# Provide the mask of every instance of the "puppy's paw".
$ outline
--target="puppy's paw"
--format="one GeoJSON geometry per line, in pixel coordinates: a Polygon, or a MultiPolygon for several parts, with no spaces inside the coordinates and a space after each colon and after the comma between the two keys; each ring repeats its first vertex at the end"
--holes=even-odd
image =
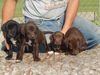
{"type": "Polygon", "coordinates": [[[59,55],[60,53],[59,52],[55,52],[55,55],[59,55]]]}
{"type": "Polygon", "coordinates": [[[16,63],[20,63],[22,61],[20,60],[16,60],[16,63]]]}
{"type": "Polygon", "coordinates": [[[38,57],[34,58],[34,61],[38,61],[42,60],[38,57]]]}
{"type": "Polygon", "coordinates": [[[48,51],[48,54],[51,55],[55,52],[53,51],[48,51]]]}
{"type": "Polygon", "coordinates": [[[69,55],[69,52],[65,52],[65,55],[69,55]]]}
{"type": "Polygon", "coordinates": [[[4,58],[7,60],[11,60],[12,59],[12,55],[8,55],[8,56],[4,58]]]}
{"type": "Polygon", "coordinates": [[[70,54],[75,56],[79,54],[80,52],[78,50],[76,51],[70,52],[72,53],[70,54]]]}

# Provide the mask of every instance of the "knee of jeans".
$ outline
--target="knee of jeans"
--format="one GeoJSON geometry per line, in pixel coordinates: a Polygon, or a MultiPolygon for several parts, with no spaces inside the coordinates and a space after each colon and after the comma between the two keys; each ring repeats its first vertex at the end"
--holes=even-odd
{"type": "Polygon", "coordinates": [[[96,38],[93,38],[87,39],[87,49],[90,49],[95,47],[100,43],[100,39],[95,37],[96,38]]]}

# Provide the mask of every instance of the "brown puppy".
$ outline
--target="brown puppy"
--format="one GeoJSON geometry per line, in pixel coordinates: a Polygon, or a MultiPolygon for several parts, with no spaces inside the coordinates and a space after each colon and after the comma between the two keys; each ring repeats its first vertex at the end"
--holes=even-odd
{"type": "MultiPolygon", "coordinates": [[[[66,46],[68,49],[68,51],[70,54],[75,55],[76,55],[81,52],[84,51],[87,47],[86,41],[84,37],[80,31],[81,30],[76,29],[78,28],[73,27],[69,29],[66,33],[64,37],[64,42],[66,46]]],[[[66,55],[67,53],[67,52],[65,53],[66,55]]]]}
{"type": "Polygon", "coordinates": [[[55,33],[51,34],[50,39],[50,44],[49,45],[52,51],[53,50],[55,52],[59,52],[60,51],[61,53],[63,44],[64,34],[59,31],[56,31],[58,32],[53,32],[55,33]]]}
{"type": "Polygon", "coordinates": [[[40,61],[39,54],[39,48],[40,44],[44,44],[46,47],[47,49],[47,43],[44,35],[43,32],[41,32],[37,26],[32,22],[29,22],[25,24],[21,27],[21,34],[23,35],[22,38],[23,36],[22,41],[21,48],[20,49],[17,56],[17,60],[22,60],[25,49],[25,47],[29,47],[29,48],[32,52],[34,60],[35,61],[40,61]]]}

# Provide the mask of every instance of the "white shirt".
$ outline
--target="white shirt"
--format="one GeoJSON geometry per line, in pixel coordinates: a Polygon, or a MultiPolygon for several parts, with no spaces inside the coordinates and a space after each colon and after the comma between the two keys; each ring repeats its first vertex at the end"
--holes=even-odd
{"type": "Polygon", "coordinates": [[[63,15],[67,7],[68,1],[69,0],[27,0],[23,1],[25,2],[24,6],[23,11],[24,16],[26,16],[33,19],[46,19],[44,20],[56,19],[63,15]]]}

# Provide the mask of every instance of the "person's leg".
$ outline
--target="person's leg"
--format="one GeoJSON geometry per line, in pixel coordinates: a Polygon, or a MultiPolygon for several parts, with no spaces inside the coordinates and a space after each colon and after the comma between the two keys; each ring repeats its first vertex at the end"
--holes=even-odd
{"type": "Polygon", "coordinates": [[[76,17],[73,23],[73,26],[78,28],[83,34],[87,42],[87,44],[88,48],[86,49],[90,49],[93,48],[99,44],[100,42],[100,32],[98,30],[99,27],[95,24],[90,21],[83,18],[84,17],[77,16],[76,17]]]}

